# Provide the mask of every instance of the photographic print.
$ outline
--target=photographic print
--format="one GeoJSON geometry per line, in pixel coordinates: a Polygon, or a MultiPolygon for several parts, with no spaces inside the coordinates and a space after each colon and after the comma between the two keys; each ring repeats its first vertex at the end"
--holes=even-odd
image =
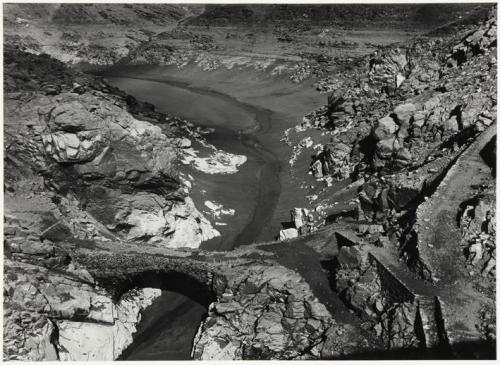
{"type": "Polygon", "coordinates": [[[496,359],[496,229],[497,3],[489,3],[237,3],[3,3],[3,178],[4,186],[3,359],[23,361],[158,360],[365,360],[496,359]]]}

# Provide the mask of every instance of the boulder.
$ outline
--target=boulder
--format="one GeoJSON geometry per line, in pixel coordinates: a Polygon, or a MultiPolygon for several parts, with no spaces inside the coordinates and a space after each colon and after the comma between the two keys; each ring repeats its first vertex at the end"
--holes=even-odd
{"type": "Polygon", "coordinates": [[[398,128],[397,124],[394,121],[389,115],[385,117],[378,120],[375,127],[373,131],[373,134],[377,141],[385,140],[385,139],[389,138],[395,134],[398,128]]]}
{"type": "Polygon", "coordinates": [[[281,242],[282,241],[287,240],[295,238],[299,236],[298,231],[296,228],[288,228],[290,229],[286,229],[280,230],[279,238],[281,242]]]}
{"type": "Polygon", "coordinates": [[[318,299],[316,298],[315,298],[311,300],[306,300],[305,299],[304,304],[307,314],[311,317],[315,319],[320,320],[327,318],[331,316],[324,304],[320,303],[318,299]]]}
{"type": "Polygon", "coordinates": [[[384,139],[379,141],[376,146],[377,154],[380,158],[387,159],[389,159],[392,155],[393,151],[396,149],[395,144],[397,140],[393,136],[393,138],[384,139]]]}
{"type": "Polygon", "coordinates": [[[59,95],[61,102],[52,110],[50,114],[49,124],[53,124],[55,128],[62,131],[73,132],[84,130],[96,129],[99,125],[99,123],[94,114],[90,113],[84,105],[79,101],[75,100],[75,95],[66,94],[59,95]]]}
{"type": "Polygon", "coordinates": [[[408,125],[411,118],[416,111],[416,106],[412,103],[406,103],[398,106],[394,109],[394,114],[396,115],[398,123],[401,125],[408,125]]]}
{"type": "Polygon", "coordinates": [[[444,122],[443,126],[445,131],[455,132],[459,131],[459,125],[456,116],[453,116],[444,122]]]}
{"type": "Polygon", "coordinates": [[[413,121],[413,126],[420,128],[422,128],[425,123],[426,113],[423,111],[418,111],[413,115],[414,123],[413,121]]]}
{"type": "Polygon", "coordinates": [[[181,138],[177,140],[178,146],[180,148],[190,148],[192,144],[191,142],[192,141],[187,138],[181,138]]]}

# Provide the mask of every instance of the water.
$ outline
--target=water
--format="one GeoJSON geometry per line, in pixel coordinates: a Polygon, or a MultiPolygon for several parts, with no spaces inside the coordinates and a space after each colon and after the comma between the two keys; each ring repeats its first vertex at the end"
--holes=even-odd
{"type": "MultiPolygon", "coordinates": [[[[207,136],[208,141],[220,149],[233,153],[247,155],[247,162],[241,166],[238,173],[226,175],[215,175],[205,174],[192,169],[187,170],[195,179],[191,195],[198,209],[203,210],[205,201],[209,200],[235,210],[235,216],[224,216],[223,221],[227,226],[216,226],[222,236],[203,244],[201,248],[211,250],[229,250],[238,245],[251,243],[255,241],[265,225],[269,223],[279,198],[281,188],[279,178],[280,163],[271,150],[262,144],[259,135],[267,132],[271,126],[273,113],[267,110],[243,103],[226,95],[207,90],[192,89],[178,82],[163,82],[126,77],[106,77],[108,82],[140,100],[154,104],[158,111],[180,116],[196,124],[215,128],[214,132],[207,136]]],[[[214,226],[216,220],[208,216],[214,226]]],[[[274,237],[264,237],[269,240],[274,237]]]]}
{"type": "MultiPolygon", "coordinates": [[[[260,142],[259,133],[266,133],[271,126],[273,115],[270,111],[242,103],[228,96],[205,90],[194,90],[175,82],[170,83],[126,77],[106,77],[108,82],[140,100],[154,104],[158,111],[180,116],[196,124],[211,127],[216,130],[206,138],[217,147],[231,153],[247,155],[247,161],[236,174],[224,175],[209,175],[189,169],[189,173],[194,176],[195,181],[191,195],[198,209],[203,208],[204,201],[208,200],[223,204],[225,208],[236,209],[236,215],[224,219],[228,226],[216,226],[223,236],[202,244],[201,248],[215,250],[229,250],[238,245],[254,242],[264,227],[271,219],[280,194],[280,185],[279,176],[280,164],[276,156],[260,142]]],[[[195,333],[207,309],[201,305],[178,293],[164,291],[161,296],[144,312],[132,345],[123,353],[120,360],[184,360],[189,359],[195,333]]]]}
{"type": "Polygon", "coordinates": [[[137,332],[134,335],[134,341],[124,352],[118,360],[189,360],[192,347],[192,341],[196,333],[198,327],[207,311],[205,307],[198,303],[178,293],[167,291],[163,291],[161,296],[154,301],[152,305],[145,310],[142,314],[142,319],[137,328],[137,332]]]}

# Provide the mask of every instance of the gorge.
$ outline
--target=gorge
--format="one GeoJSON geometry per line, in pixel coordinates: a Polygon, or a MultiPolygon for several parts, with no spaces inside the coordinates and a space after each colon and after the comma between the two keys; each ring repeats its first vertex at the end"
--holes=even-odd
{"type": "Polygon", "coordinates": [[[259,4],[125,4],[4,4],[4,360],[43,360],[436,359],[492,359],[496,357],[496,223],[496,4],[259,4]]]}

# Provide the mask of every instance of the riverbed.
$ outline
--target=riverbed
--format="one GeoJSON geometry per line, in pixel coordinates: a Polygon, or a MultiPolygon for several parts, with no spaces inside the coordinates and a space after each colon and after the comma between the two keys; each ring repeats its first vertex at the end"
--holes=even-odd
{"type": "MultiPolygon", "coordinates": [[[[255,242],[263,227],[270,221],[280,194],[279,172],[281,168],[281,164],[276,155],[259,141],[258,134],[267,133],[271,127],[273,115],[271,111],[240,102],[229,96],[211,91],[190,88],[182,83],[174,81],[159,81],[127,77],[107,77],[108,82],[140,100],[154,104],[158,111],[179,116],[197,125],[212,128],[213,132],[206,136],[207,141],[220,149],[234,154],[245,155],[247,159],[236,174],[206,174],[190,167],[183,171],[194,177],[191,194],[197,208],[201,210],[222,236],[203,243],[201,249],[224,251],[239,245],[255,242]],[[233,209],[236,214],[225,216],[221,219],[215,219],[205,205],[207,201],[222,205],[226,209],[233,209]]],[[[265,237],[270,240],[275,237],[265,237]]]]}
{"type": "MultiPolygon", "coordinates": [[[[200,74],[195,70],[184,74],[173,68],[143,67],[129,67],[124,69],[115,69],[105,76],[108,82],[140,100],[154,104],[157,111],[179,116],[197,125],[212,128],[213,132],[205,136],[207,141],[219,149],[232,153],[246,156],[247,160],[235,174],[207,174],[188,167],[183,171],[194,177],[191,195],[196,205],[214,225],[216,220],[204,209],[206,200],[223,205],[225,209],[235,209],[235,215],[223,217],[225,225],[215,226],[222,236],[203,243],[201,249],[223,251],[230,250],[240,245],[274,240],[284,222],[289,220],[289,209],[294,206],[303,206],[306,202],[287,174],[288,147],[280,140],[285,129],[298,123],[304,114],[322,101],[319,97],[313,100],[295,94],[305,92],[314,94],[308,85],[297,86],[287,82],[276,85],[269,84],[268,80],[251,79],[245,84],[239,75],[232,74],[230,78],[208,73],[200,74]],[[207,79],[201,78],[205,74],[209,74],[207,79]]],[[[133,343],[121,358],[125,360],[144,360],[189,359],[191,342],[206,310],[182,295],[165,291],[144,313],[133,343]]]]}
{"type": "Polygon", "coordinates": [[[225,251],[244,244],[274,240],[285,223],[290,222],[290,208],[308,205],[304,192],[290,174],[288,167],[290,148],[282,140],[284,131],[300,123],[304,115],[324,104],[326,97],[313,90],[312,80],[295,85],[286,77],[272,77],[265,72],[233,69],[207,72],[196,66],[189,66],[182,69],[169,66],[116,66],[105,75],[112,83],[140,100],[150,102],[160,111],[180,116],[199,125],[214,127],[215,131],[206,138],[218,148],[233,153],[246,155],[248,159],[241,167],[238,173],[230,175],[208,175],[194,171],[195,183],[191,194],[197,207],[202,210],[205,201],[209,200],[235,210],[235,215],[223,217],[227,226],[215,227],[222,233],[222,237],[203,244],[202,249],[225,251]]]}

